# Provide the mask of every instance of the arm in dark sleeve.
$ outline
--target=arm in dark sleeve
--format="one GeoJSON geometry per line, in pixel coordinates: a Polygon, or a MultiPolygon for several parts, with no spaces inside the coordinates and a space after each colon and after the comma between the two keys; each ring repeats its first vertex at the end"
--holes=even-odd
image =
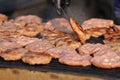
{"type": "Polygon", "coordinates": [[[115,24],[116,24],[120,25],[120,0],[115,0],[114,5],[114,17],[115,15],[114,20],[115,24]]]}

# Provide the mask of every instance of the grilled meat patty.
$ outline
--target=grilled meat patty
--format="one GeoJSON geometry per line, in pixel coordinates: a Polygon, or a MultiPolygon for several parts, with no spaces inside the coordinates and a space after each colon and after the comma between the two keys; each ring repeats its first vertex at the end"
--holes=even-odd
{"type": "Polygon", "coordinates": [[[1,57],[5,60],[9,61],[14,60],[18,60],[22,58],[23,56],[27,51],[27,50],[23,48],[19,48],[17,49],[6,51],[0,54],[1,57]]]}
{"type": "Polygon", "coordinates": [[[79,53],[82,54],[93,54],[100,50],[107,49],[109,47],[107,46],[99,43],[95,44],[87,43],[83,45],[78,48],[79,53]]]}
{"type": "Polygon", "coordinates": [[[87,20],[82,23],[82,25],[81,25],[84,30],[85,30],[93,28],[108,28],[114,25],[113,20],[108,20],[95,18],[93,18],[88,20],[87,20]]]}
{"type": "Polygon", "coordinates": [[[22,61],[25,63],[27,63],[31,65],[40,64],[49,64],[52,59],[52,58],[49,54],[39,53],[32,52],[28,52],[22,57],[22,61]]]}
{"type": "Polygon", "coordinates": [[[49,49],[46,51],[45,52],[45,53],[50,55],[54,58],[57,59],[55,58],[59,58],[63,55],[66,54],[70,54],[70,53],[74,54],[77,53],[74,48],[70,47],[62,46],[58,47],[57,47],[49,49]]]}
{"type": "Polygon", "coordinates": [[[90,59],[91,61],[91,56],[90,55],[86,55],[72,54],[65,54],[59,58],[59,62],[66,65],[73,66],[86,66],[91,65],[90,59]]]}
{"type": "Polygon", "coordinates": [[[38,41],[34,42],[33,42],[29,44],[25,47],[26,49],[32,52],[41,52],[41,53],[46,51],[47,50],[51,48],[54,48],[55,46],[51,44],[47,41],[43,40],[38,41]]]}
{"type": "Polygon", "coordinates": [[[3,52],[15,49],[22,47],[22,46],[13,42],[6,41],[2,41],[1,43],[0,41],[0,52],[3,52]]]}
{"type": "Polygon", "coordinates": [[[24,36],[19,36],[21,37],[13,38],[10,40],[22,46],[25,46],[33,42],[40,41],[41,39],[36,38],[32,38],[24,36]]]}
{"type": "Polygon", "coordinates": [[[0,24],[1,26],[2,22],[8,20],[8,17],[6,15],[2,14],[0,14],[0,24]]]}
{"type": "MultiPolygon", "coordinates": [[[[21,16],[14,19],[6,20],[2,20],[4,21],[0,22],[0,36],[7,38],[10,37],[18,37],[23,35],[24,36],[34,37],[35,36],[40,32],[43,30],[43,26],[41,18],[38,17],[33,15],[29,15],[27,16],[21,16]]],[[[1,20],[4,16],[1,15],[1,20]]]]}
{"type": "Polygon", "coordinates": [[[114,51],[110,49],[104,49],[106,50],[101,50],[97,52],[91,60],[92,64],[97,67],[102,68],[108,68],[108,69],[120,67],[120,57],[117,52],[114,51]]]}
{"type": "Polygon", "coordinates": [[[72,28],[71,27],[68,21],[64,18],[56,18],[54,19],[53,19],[47,22],[44,27],[46,30],[52,30],[61,31],[69,34],[73,34],[72,28]]]}
{"type": "Polygon", "coordinates": [[[62,32],[56,31],[45,30],[41,32],[41,34],[43,37],[43,39],[48,40],[52,45],[53,43],[56,47],[63,46],[69,46],[75,48],[73,49],[77,49],[81,44],[80,42],[72,38],[73,37],[69,35],[62,32]]]}
{"type": "Polygon", "coordinates": [[[20,22],[31,23],[41,24],[42,22],[42,18],[39,17],[34,15],[28,15],[24,16],[20,16],[16,18],[15,19],[16,22],[20,22]]]}

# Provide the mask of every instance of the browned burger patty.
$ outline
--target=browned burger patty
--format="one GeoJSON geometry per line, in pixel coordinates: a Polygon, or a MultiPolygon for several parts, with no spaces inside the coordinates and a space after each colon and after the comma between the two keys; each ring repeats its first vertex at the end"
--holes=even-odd
{"type": "Polygon", "coordinates": [[[19,36],[21,37],[14,38],[10,40],[22,46],[25,46],[33,42],[40,41],[41,39],[36,38],[32,38],[24,36],[19,36]]]}
{"type": "Polygon", "coordinates": [[[52,20],[51,20],[46,23],[44,28],[48,30],[52,30],[61,31],[69,34],[72,33],[73,33],[73,31],[68,21],[64,18],[56,18],[52,20]]]}
{"type": "Polygon", "coordinates": [[[78,50],[80,54],[93,54],[98,51],[103,49],[107,49],[108,47],[105,45],[99,43],[95,44],[87,43],[83,45],[78,48],[78,50]]]}
{"type": "MultiPolygon", "coordinates": [[[[103,35],[107,33],[107,29],[109,28],[94,28],[86,30],[85,29],[86,34],[88,34],[92,36],[92,37],[96,37],[96,38],[103,35]]],[[[88,37],[88,39],[89,39],[89,38],[88,37]]]]}
{"type": "Polygon", "coordinates": [[[33,24],[28,24],[27,26],[23,26],[25,27],[21,30],[18,30],[18,32],[22,35],[26,36],[33,37],[37,36],[42,30],[43,32],[43,25],[41,24],[37,25],[39,24],[35,24],[31,23],[33,24]]]}
{"type": "Polygon", "coordinates": [[[22,47],[21,45],[20,47],[20,45],[13,42],[6,41],[2,41],[1,43],[0,41],[0,52],[3,52],[15,49],[22,47]]]}
{"type": "Polygon", "coordinates": [[[62,46],[58,47],[57,47],[49,49],[46,51],[44,52],[50,55],[54,58],[57,59],[55,58],[60,58],[62,55],[72,53],[72,54],[76,54],[78,52],[74,51],[76,50],[71,47],[62,46]]]}
{"type": "Polygon", "coordinates": [[[113,20],[108,20],[95,18],[94,18],[84,21],[82,25],[81,25],[84,30],[90,29],[93,28],[108,28],[114,25],[113,20]]]}
{"type": "Polygon", "coordinates": [[[27,52],[27,50],[23,48],[18,48],[20,49],[16,49],[4,52],[0,54],[0,55],[3,59],[8,61],[11,60],[17,60],[21,59],[23,55],[27,52]]]}
{"type": "Polygon", "coordinates": [[[66,54],[64,55],[59,58],[59,62],[66,65],[73,66],[86,66],[91,65],[90,59],[91,61],[91,56],[89,55],[82,55],[82,56],[78,54],[66,54]]]}
{"type": "Polygon", "coordinates": [[[41,52],[41,53],[46,51],[47,50],[51,48],[54,48],[55,46],[51,44],[47,41],[43,40],[39,41],[38,41],[28,44],[25,48],[32,52],[41,52]]]}
{"type": "Polygon", "coordinates": [[[120,67],[120,57],[116,52],[109,49],[104,50],[102,52],[100,51],[97,52],[95,56],[94,54],[94,56],[91,60],[92,64],[97,67],[102,68],[108,68],[108,69],[120,67]]]}
{"type": "Polygon", "coordinates": [[[0,24],[2,21],[6,21],[8,18],[6,15],[2,14],[0,14],[0,24]]]}
{"type": "Polygon", "coordinates": [[[55,45],[57,46],[55,47],[62,46],[67,46],[71,47],[75,49],[76,49],[82,44],[80,42],[73,39],[69,36],[64,36],[60,38],[58,39],[60,40],[56,41],[55,45]]]}
{"type": "Polygon", "coordinates": [[[49,64],[52,58],[49,54],[39,53],[30,52],[26,53],[23,57],[22,60],[24,63],[27,63],[31,65],[40,64],[49,64]]]}
{"type": "Polygon", "coordinates": [[[15,21],[18,22],[33,23],[39,24],[42,23],[42,19],[40,17],[33,15],[27,15],[25,16],[21,16],[16,18],[15,21]]]}
{"type": "Polygon", "coordinates": [[[120,50],[120,41],[115,41],[117,42],[110,42],[104,44],[108,46],[113,50],[120,50]]]}
{"type": "Polygon", "coordinates": [[[53,43],[56,47],[63,46],[69,46],[75,48],[73,49],[77,49],[81,44],[80,42],[72,38],[73,37],[69,35],[59,31],[55,31],[45,30],[41,32],[41,34],[43,37],[43,39],[48,40],[52,45],[53,43]]]}
{"type": "Polygon", "coordinates": [[[72,29],[78,38],[80,40],[81,44],[85,44],[85,43],[88,37],[89,39],[90,37],[90,35],[86,35],[85,31],[83,29],[79,24],[74,18],[70,18],[70,21],[72,29]]]}
{"type": "Polygon", "coordinates": [[[19,23],[15,23],[14,20],[8,20],[10,21],[5,21],[0,27],[0,35],[6,37],[17,37],[21,35],[21,34],[16,31],[20,30],[19,26],[17,25],[21,25],[19,23]]]}
{"type": "Polygon", "coordinates": [[[30,15],[26,16],[21,16],[14,19],[7,20],[3,22],[2,23],[0,27],[0,35],[4,36],[5,37],[17,37],[22,35],[25,36],[34,37],[35,36],[43,30],[43,26],[42,21],[39,17],[33,15],[30,15]]]}

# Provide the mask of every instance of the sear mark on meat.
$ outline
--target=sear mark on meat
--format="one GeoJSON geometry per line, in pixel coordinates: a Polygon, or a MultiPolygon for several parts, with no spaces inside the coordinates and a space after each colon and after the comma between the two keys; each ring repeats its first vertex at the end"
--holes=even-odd
{"type": "Polygon", "coordinates": [[[22,57],[27,51],[27,50],[23,48],[18,48],[20,49],[16,49],[9,51],[1,53],[0,55],[3,59],[7,61],[16,60],[20,60],[22,57]]]}
{"type": "Polygon", "coordinates": [[[25,47],[25,48],[32,52],[41,52],[41,53],[46,51],[47,50],[51,48],[54,48],[55,46],[51,44],[47,41],[46,40],[43,40],[39,41],[33,42],[29,44],[25,47]]]}
{"type": "Polygon", "coordinates": [[[46,51],[45,52],[45,53],[50,55],[54,58],[56,59],[61,57],[62,55],[67,54],[76,54],[77,53],[74,48],[65,46],[59,46],[61,47],[57,47],[49,49],[46,51]]]}
{"type": "Polygon", "coordinates": [[[11,42],[4,40],[6,41],[1,41],[0,44],[0,53],[3,52],[15,49],[22,47],[22,46],[13,42],[11,42]]]}
{"type": "Polygon", "coordinates": [[[26,16],[21,16],[16,18],[15,21],[18,22],[33,23],[39,24],[42,23],[42,19],[37,16],[33,15],[28,15],[26,16]]]}
{"type": "Polygon", "coordinates": [[[22,46],[25,46],[33,42],[40,41],[41,39],[36,38],[32,38],[24,36],[19,36],[21,37],[14,38],[10,40],[22,46]]]}
{"type": "Polygon", "coordinates": [[[44,27],[46,30],[50,30],[61,31],[69,34],[73,33],[73,31],[68,21],[64,18],[56,18],[52,20],[51,20],[46,23],[44,27]]]}
{"type": "Polygon", "coordinates": [[[83,45],[78,48],[79,53],[82,54],[93,54],[100,50],[106,49],[109,48],[105,45],[99,43],[95,44],[87,43],[83,45]]]}
{"type": "Polygon", "coordinates": [[[108,28],[114,25],[113,20],[108,20],[95,18],[94,18],[84,21],[82,25],[81,25],[84,30],[90,29],[93,28],[108,28]]]}

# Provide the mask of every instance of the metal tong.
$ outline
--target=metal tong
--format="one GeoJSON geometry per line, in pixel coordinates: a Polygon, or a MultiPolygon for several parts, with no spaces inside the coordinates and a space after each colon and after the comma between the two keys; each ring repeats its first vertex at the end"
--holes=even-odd
{"type": "Polygon", "coordinates": [[[56,8],[57,12],[59,15],[63,15],[67,16],[66,11],[65,13],[65,9],[70,5],[71,0],[52,0],[52,1],[54,4],[56,8]]]}

